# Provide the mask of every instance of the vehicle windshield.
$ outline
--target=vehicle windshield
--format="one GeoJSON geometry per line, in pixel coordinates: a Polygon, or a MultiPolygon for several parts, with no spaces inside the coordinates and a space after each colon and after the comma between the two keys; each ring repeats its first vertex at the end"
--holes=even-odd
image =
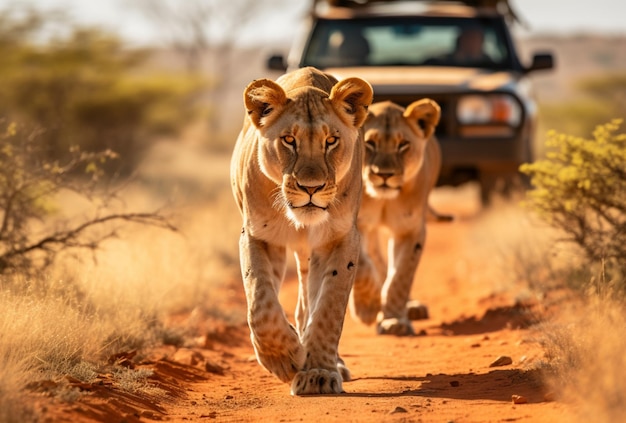
{"type": "Polygon", "coordinates": [[[321,68],[359,66],[452,66],[503,69],[512,68],[511,57],[501,19],[488,18],[432,17],[421,16],[408,18],[391,18],[385,17],[350,19],[318,19],[308,42],[302,65],[321,68]]]}

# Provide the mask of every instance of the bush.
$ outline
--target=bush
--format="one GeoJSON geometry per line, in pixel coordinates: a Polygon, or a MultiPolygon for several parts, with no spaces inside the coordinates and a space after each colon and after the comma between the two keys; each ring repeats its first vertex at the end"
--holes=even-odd
{"type": "Polygon", "coordinates": [[[548,151],[545,159],[521,166],[520,171],[530,176],[534,189],[527,193],[526,203],[550,224],[563,232],[566,240],[577,244],[582,250],[588,262],[585,264],[603,263],[608,276],[607,280],[620,281],[626,273],[626,173],[626,134],[617,134],[621,121],[615,120],[609,123],[597,126],[591,139],[587,139],[550,132],[546,144],[548,151]]]}
{"type": "Polygon", "coordinates": [[[115,229],[99,233],[90,233],[94,228],[101,227],[106,223],[116,221],[134,222],[174,229],[161,215],[154,213],[112,213],[108,209],[115,192],[99,189],[99,179],[103,174],[100,166],[117,156],[109,150],[93,153],[83,152],[78,148],[72,148],[68,159],[64,161],[52,161],[46,158],[45,152],[37,131],[28,132],[14,123],[0,123],[0,274],[20,272],[27,274],[35,272],[51,263],[59,251],[78,248],[96,249],[102,241],[115,235],[115,229]],[[77,221],[62,218],[54,225],[48,220],[43,228],[36,225],[55,212],[55,196],[64,191],[69,191],[93,204],[96,210],[93,216],[77,221]],[[75,174],[80,172],[84,178],[76,178],[75,174]]]}

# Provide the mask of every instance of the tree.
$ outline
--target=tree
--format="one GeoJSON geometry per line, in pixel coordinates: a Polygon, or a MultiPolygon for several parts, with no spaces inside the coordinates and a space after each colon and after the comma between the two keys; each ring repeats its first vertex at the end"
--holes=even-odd
{"type": "Polygon", "coordinates": [[[30,274],[50,265],[59,252],[75,249],[96,249],[101,242],[116,235],[116,228],[110,228],[105,225],[112,222],[131,222],[156,226],[172,230],[176,229],[159,213],[110,212],[108,208],[115,197],[115,192],[98,190],[100,179],[103,175],[99,165],[116,158],[116,154],[109,150],[94,153],[82,151],[78,148],[73,148],[69,159],[62,162],[48,160],[39,138],[44,132],[37,130],[28,131],[13,123],[0,122],[0,274],[13,273],[30,274]],[[65,190],[70,191],[96,205],[94,214],[77,221],[61,218],[53,227],[47,224],[38,229],[35,222],[41,222],[53,215],[55,210],[54,196],[65,190]],[[88,179],[76,178],[76,172],[82,172],[88,179]]]}
{"type": "MultiPolygon", "coordinates": [[[[208,89],[212,101],[219,101],[226,94],[233,74],[234,57],[233,53],[242,32],[257,19],[267,18],[267,11],[278,10],[290,0],[235,0],[227,2],[220,0],[134,0],[134,6],[150,20],[164,37],[167,44],[184,56],[187,70],[191,73],[207,72],[211,79],[211,83],[208,89]]],[[[210,133],[220,133],[220,116],[213,112],[209,117],[210,133]]]]}
{"type": "Polygon", "coordinates": [[[19,12],[11,9],[0,12],[0,55],[2,62],[0,69],[0,116],[27,126],[45,128],[39,139],[48,146],[48,154],[51,159],[66,159],[70,147],[79,146],[81,150],[94,152],[109,149],[114,150],[122,158],[111,171],[131,172],[148,145],[147,141],[156,135],[175,133],[194,117],[196,92],[201,88],[200,80],[184,75],[166,74],[147,69],[138,70],[150,55],[146,50],[128,49],[118,37],[94,29],[78,27],[55,16],[43,18],[41,14],[28,8],[19,12]],[[42,37],[42,31],[55,22],[66,22],[64,31],[51,39],[42,37]]]}

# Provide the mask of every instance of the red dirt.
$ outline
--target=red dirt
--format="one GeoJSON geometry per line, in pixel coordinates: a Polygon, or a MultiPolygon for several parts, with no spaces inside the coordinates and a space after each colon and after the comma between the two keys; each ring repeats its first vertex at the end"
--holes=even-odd
{"type": "MultiPolygon", "coordinates": [[[[99,384],[83,387],[89,393],[73,404],[46,404],[44,422],[137,422],[141,421],[200,422],[210,421],[249,422],[264,420],[272,422],[316,421],[391,422],[544,422],[567,421],[568,409],[565,404],[554,401],[542,385],[535,370],[527,370],[543,358],[541,346],[533,340],[533,329],[529,325],[535,305],[516,303],[513,292],[494,294],[493,283],[477,281],[475,275],[485,274],[484,269],[494,265],[490,257],[473,252],[471,232],[476,222],[477,208],[473,202],[460,204],[445,196],[439,198],[438,207],[442,212],[454,211],[458,217],[455,222],[430,225],[424,254],[414,288],[414,297],[429,306],[431,318],[413,323],[418,336],[401,338],[375,335],[375,328],[363,326],[347,316],[339,351],[355,379],[344,384],[345,393],[340,395],[296,397],[289,396],[289,386],[271,375],[256,362],[245,325],[230,327],[222,325],[198,341],[199,347],[177,350],[173,347],[162,347],[140,365],[155,370],[150,382],[167,392],[165,396],[152,397],[123,393],[104,380],[99,384]],[[512,364],[496,367],[489,366],[500,356],[511,356],[512,364]],[[521,405],[511,402],[514,395],[523,396],[521,405]]],[[[283,304],[292,318],[297,291],[296,282],[288,280],[281,293],[283,304]]],[[[241,294],[241,301],[231,307],[246,307],[241,294]]]]}

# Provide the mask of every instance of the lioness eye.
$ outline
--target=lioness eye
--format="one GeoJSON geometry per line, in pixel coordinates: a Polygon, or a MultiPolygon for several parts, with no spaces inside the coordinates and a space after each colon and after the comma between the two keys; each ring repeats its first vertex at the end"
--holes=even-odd
{"type": "Polygon", "coordinates": [[[291,148],[295,147],[296,143],[295,138],[292,136],[290,136],[286,135],[288,136],[283,136],[281,137],[281,141],[287,146],[291,148]]]}
{"type": "Polygon", "coordinates": [[[375,151],[376,149],[376,145],[373,141],[369,140],[365,143],[366,148],[371,151],[375,151]]]}
{"type": "Polygon", "coordinates": [[[338,137],[333,136],[326,138],[326,146],[329,147],[330,147],[336,144],[338,140],[338,137]]]}
{"type": "Polygon", "coordinates": [[[408,149],[410,145],[410,142],[406,140],[402,140],[398,146],[398,151],[401,152],[402,152],[408,149]]]}

